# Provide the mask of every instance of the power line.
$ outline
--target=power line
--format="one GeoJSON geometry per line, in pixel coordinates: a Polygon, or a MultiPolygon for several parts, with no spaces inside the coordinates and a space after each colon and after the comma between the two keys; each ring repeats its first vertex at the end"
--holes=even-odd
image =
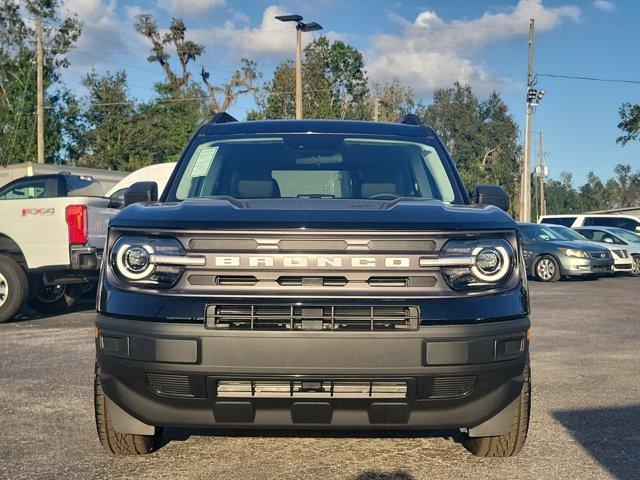
{"type": "Polygon", "coordinates": [[[601,78],[595,77],[577,76],[561,74],[546,74],[543,73],[535,75],[541,77],[545,77],[565,79],[569,79],[600,82],[615,83],[636,84],[640,84],[640,80],[622,79],[601,78]]]}

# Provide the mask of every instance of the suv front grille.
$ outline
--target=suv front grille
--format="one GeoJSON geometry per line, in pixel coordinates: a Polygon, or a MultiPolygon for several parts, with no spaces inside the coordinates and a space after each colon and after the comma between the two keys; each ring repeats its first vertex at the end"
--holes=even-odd
{"type": "Polygon", "coordinates": [[[397,381],[375,380],[371,381],[349,380],[298,380],[294,381],[282,380],[218,380],[217,385],[217,397],[296,398],[407,398],[407,383],[403,381],[397,381]]]}
{"type": "Polygon", "coordinates": [[[332,306],[268,305],[208,305],[206,311],[206,323],[209,328],[236,330],[259,330],[364,331],[402,331],[419,329],[419,309],[414,306],[332,306]]]}

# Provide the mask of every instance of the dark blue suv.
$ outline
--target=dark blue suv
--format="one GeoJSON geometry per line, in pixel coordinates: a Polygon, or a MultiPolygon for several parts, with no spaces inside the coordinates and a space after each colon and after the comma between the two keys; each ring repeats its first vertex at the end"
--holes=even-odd
{"type": "Polygon", "coordinates": [[[485,184],[475,188],[472,202],[449,155],[434,132],[411,115],[398,124],[349,121],[275,121],[239,122],[222,113],[199,129],[187,147],[159,201],[155,183],[135,183],[126,195],[127,206],[110,224],[98,300],[95,393],[96,420],[101,441],[108,451],[124,455],[152,452],[164,427],[351,429],[456,429],[467,449],[479,456],[515,456],[526,439],[530,407],[529,308],[526,278],[515,222],[504,212],[509,202],[502,188],[485,184]]]}

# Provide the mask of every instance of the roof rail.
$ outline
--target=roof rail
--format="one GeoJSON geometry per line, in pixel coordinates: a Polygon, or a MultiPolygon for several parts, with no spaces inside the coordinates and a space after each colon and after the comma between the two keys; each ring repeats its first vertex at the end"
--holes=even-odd
{"type": "Polygon", "coordinates": [[[421,126],[423,125],[423,123],[420,118],[420,117],[415,114],[409,113],[404,116],[400,123],[408,125],[412,125],[421,126]]]}
{"type": "Polygon", "coordinates": [[[220,112],[215,114],[209,122],[209,123],[214,124],[220,124],[227,123],[238,122],[238,120],[225,112],[220,112]]]}

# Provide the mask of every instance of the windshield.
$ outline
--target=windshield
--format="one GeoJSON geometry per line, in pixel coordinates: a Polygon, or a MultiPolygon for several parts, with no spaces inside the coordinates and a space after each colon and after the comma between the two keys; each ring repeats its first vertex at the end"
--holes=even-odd
{"type": "Polygon", "coordinates": [[[579,233],[572,229],[567,227],[561,226],[554,226],[548,228],[550,229],[563,239],[567,240],[588,241],[588,239],[579,233]]]}
{"type": "Polygon", "coordinates": [[[239,199],[290,198],[337,198],[387,200],[403,197],[412,197],[453,202],[455,198],[454,189],[444,162],[434,144],[361,137],[354,138],[327,134],[292,134],[286,135],[227,139],[215,141],[204,141],[195,147],[181,170],[180,178],[174,195],[179,200],[196,197],[227,196],[239,199]]]}
{"type": "Polygon", "coordinates": [[[612,227],[607,230],[619,237],[628,242],[640,242],[640,235],[630,231],[620,228],[612,227]]]}
{"type": "Polygon", "coordinates": [[[525,238],[531,241],[540,241],[561,240],[565,240],[559,233],[552,230],[551,227],[545,227],[537,225],[521,225],[520,229],[525,238]]]}

